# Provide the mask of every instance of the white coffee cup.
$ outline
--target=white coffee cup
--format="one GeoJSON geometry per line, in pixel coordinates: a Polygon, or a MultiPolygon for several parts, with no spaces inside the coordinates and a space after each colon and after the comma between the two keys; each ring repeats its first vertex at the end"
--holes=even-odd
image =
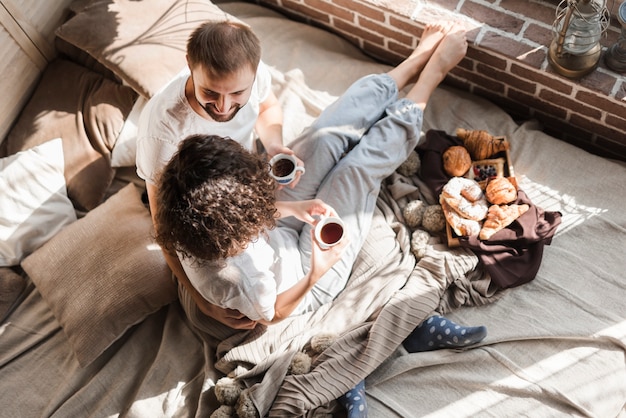
{"type": "Polygon", "coordinates": [[[279,184],[284,185],[291,183],[295,178],[298,171],[304,174],[305,170],[304,167],[297,165],[297,160],[293,155],[281,153],[276,155],[270,159],[269,163],[270,165],[270,173],[279,184]]]}
{"type": "Polygon", "coordinates": [[[345,234],[344,222],[339,217],[322,217],[316,225],[314,232],[314,236],[321,249],[327,249],[340,243],[345,234]]]}

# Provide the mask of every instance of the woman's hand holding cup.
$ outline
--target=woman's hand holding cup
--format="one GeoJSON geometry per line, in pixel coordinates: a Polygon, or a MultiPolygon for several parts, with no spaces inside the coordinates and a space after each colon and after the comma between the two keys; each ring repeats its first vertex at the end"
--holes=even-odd
{"type": "Polygon", "coordinates": [[[314,232],[314,237],[321,249],[328,249],[333,246],[338,245],[343,239],[345,235],[344,224],[340,217],[332,216],[327,217],[325,216],[320,218],[315,227],[314,232]]]}

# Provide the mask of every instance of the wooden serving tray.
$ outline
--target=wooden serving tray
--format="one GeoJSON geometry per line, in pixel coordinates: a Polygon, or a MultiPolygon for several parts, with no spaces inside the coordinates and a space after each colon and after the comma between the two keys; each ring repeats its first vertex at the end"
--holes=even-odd
{"type": "MultiPolygon", "coordinates": [[[[517,181],[515,177],[513,166],[511,163],[509,149],[493,155],[490,159],[474,161],[465,177],[476,180],[484,191],[490,177],[484,177],[488,173],[493,173],[493,176],[500,175],[507,177],[517,189],[519,189],[517,181]]],[[[459,246],[459,237],[454,231],[450,225],[446,222],[446,234],[448,247],[453,248],[459,246]]]]}

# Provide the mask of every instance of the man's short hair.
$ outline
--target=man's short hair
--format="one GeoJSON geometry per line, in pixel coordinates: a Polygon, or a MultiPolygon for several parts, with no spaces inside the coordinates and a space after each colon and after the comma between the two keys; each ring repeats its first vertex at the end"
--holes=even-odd
{"type": "Polygon", "coordinates": [[[259,39],[249,26],[238,22],[230,21],[210,21],[204,23],[192,32],[187,44],[187,54],[190,66],[202,65],[205,70],[216,76],[222,76],[230,74],[249,65],[255,73],[261,58],[261,48],[259,39]]]}

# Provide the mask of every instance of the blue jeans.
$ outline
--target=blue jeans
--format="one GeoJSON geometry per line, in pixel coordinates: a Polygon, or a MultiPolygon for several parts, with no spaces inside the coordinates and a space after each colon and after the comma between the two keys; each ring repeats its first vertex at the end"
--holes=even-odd
{"type": "MultiPolygon", "coordinates": [[[[367,236],[382,181],[394,172],[396,168],[406,160],[419,141],[423,117],[423,111],[408,99],[398,99],[398,90],[395,81],[386,74],[366,76],[357,81],[336,101],[321,113],[315,122],[290,144],[297,156],[304,161],[306,172],[294,189],[284,188],[278,192],[278,200],[304,200],[319,198],[334,208],[345,223],[350,242],[341,260],[319,280],[297,310],[302,312],[316,309],[323,304],[331,301],[344,289],[357,256],[367,236]]],[[[299,232],[298,244],[304,271],[309,271],[311,250],[310,226],[291,218],[280,220],[279,227],[292,228],[299,232]]]]}

